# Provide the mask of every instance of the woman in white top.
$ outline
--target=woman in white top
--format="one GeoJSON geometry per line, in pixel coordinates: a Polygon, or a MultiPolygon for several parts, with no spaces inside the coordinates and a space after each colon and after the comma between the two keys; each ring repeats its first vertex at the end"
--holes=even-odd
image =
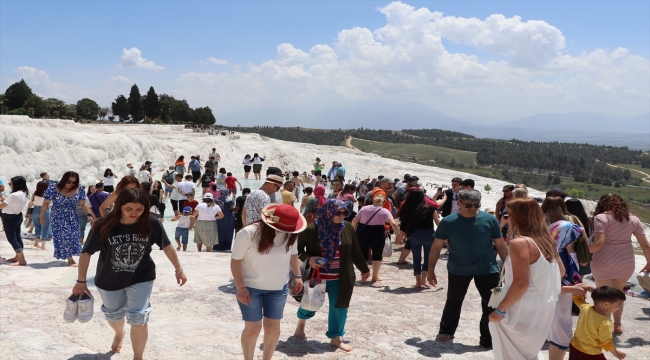
{"type": "Polygon", "coordinates": [[[104,173],[103,177],[99,180],[104,184],[104,191],[110,194],[114,191],[115,181],[118,177],[116,174],[114,174],[110,168],[107,168],[104,173]]]}
{"type": "MultiPolygon", "coordinates": [[[[296,244],[297,234],[304,230],[307,224],[305,218],[291,205],[270,204],[261,210],[262,219],[248,225],[238,232],[233,247],[231,257],[231,269],[237,292],[237,299],[245,325],[241,335],[241,342],[244,358],[253,359],[259,333],[264,326],[263,359],[271,359],[277,345],[280,334],[280,322],[282,318],[288,292],[288,281],[289,267],[296,274],[301,274],[296,244]]],[[[296,275],[293,292],[300,293],[303,287],[302,275],[296,275]]]]}
{"type": "MultiPolygon", "coordinates": [[[[45,224],[41,225],[40,221],[33,221],[34,227],[34,233],[35,237],[33,246],[39,249],[39,241],[41,241],[40,249],[45,250],[46,241],[52,241],[52,231],[50,219],[51,214],[49,206],[45,213],[45,224]]],[[[44,200],[44,194],[49,186],[49,182],[45,180],[37,183],[36,189],[32,195],[31,200],[28,205],[28,208],[33,206],[33,214],[40,216],[42,207],[44,200]]]]}
{"type": "Polygon", "coordinates": [[[542,210],[534,199],[526,198],[519,198],[506,203],[504,211],[508,214],[507,221],[516,237],[509,242],[509,255],[504,264],[503,287],[499,295],[497,308],[489,316],[489,326],[495,359],[536,359],[550,330],[561,285],[560,281],[564,271],[555,242],[548,231],[542,210]]]}
{"type": "Polygon", "coordinates": [[[21,236],[21,226],[23,219],[22,211],[26,206],[29,200],[29,196],[25,178],[21,176],[16,176],[11,179],[9,184],[12,191],[6,199],[0,201],[0,210],[3,210],[0,214],[7,239],[16,253],[15,257],[8,259],[2,258],[2,262],[9,262],[11,266],[23,266],[27,264],[23,253],[24,245],[21,236]]]}
{"type": "Polygon", "coordinates": [[[251,162],[253,166],[253,172],[256,180],[260,180],[261,178],[261,174],[262,164],[265,159],[265,158],[259,156],[258,153],[254,153],[253,157],[251,162]]]}
{"type": "Polygon", "coordinates": [[[192,215],[197,219],[194,228],[195,234],[194,241],[197,245],[198,252],[201,252],[202,246],[203,244],[206,248],[206,252],[211,252],[214,245],[218,244],[217,219],[222,219],[224,216],[219,206],[214,201],[212,193],[207,193],[203,195],[203,202],[196,207],[192,215]]]}
{"type": "Polygon", "coordinates": [[[138,174],[138,180],[141,182],[139,183],[146,182],[151,182],[151,175],[146,164],[143,164],[140,169],[139,173],[138,174]]]}

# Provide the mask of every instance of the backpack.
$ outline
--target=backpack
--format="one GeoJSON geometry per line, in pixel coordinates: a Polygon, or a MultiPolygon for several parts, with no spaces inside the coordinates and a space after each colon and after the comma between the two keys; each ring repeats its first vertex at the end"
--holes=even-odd
{"type": "Polygon", "coordinates": [[[176,173],[169,170],[166,170],[164,177],[164,181],[169,184],[173,184],[174,178],[175,178],[174,173],[176,173]]]}

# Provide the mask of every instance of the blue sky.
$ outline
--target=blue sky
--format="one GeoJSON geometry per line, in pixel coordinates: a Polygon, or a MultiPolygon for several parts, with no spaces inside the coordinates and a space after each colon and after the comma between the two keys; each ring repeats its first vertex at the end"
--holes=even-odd
{"type": "MultiPolygon", "coordinates": [[[[454,117],[523,117],[548,109],[554,112],[591,111],[631,117],[648,110],[650,86],[646,80],[650,55],[650,1],[405,1],[382,11],[392,2],[388,1],[4,1],[0,2],[0,86],[4,88],[24,76],[36,92],[46,97],[59,97],[71,103],[86,95],[105,105],[136,82],[144,93],[149,85],[180,98],[187,98],[191,106],[209,106],[216,112],[259,106],[293,106],[315,102],[367,101],[388,98],[420,100],[454,117]],[[437,49],[411,33],[409,22],[419,8],[443,13],[449,25],[435,30],[443,50],[437,49]],[[469,25],[460,19],[477,18],[480,22],[497,13],[506,19],[493,21],[498,27],[517,15],[528,28],[515,24],[496,36],[489,24],[469,24],[486,29],[468,34],[458,30],[469,25]],[[327,45],[339,60],[320,74],[311,48],[318,45],[327,45]],[[528,95],[524,103],[504,111],[493,105],[515,94],[528,95]],[[533,50],[525,47],[537,33],[557,45],[533,50]],[[408,24],[390,29],[386,14],[403,17],[408,24]],[[461,96],[478,96],[480,100],[469,110],[461,96]],[[385,34],[397,34],[398,42],[386,43],[385,34]],[[355,29],[346,41],[340,37],[341,31],[355,29]],[[376,36],[369,46],[363,30],[376,36]],[[519,60],[515,57],[533,51],[541,51],[519,60]],[[290,44],[285,53],[278,52],[280,44],[290,44]],[[470,56],[456,62],[453,55],[470,56]],[[497,81],[505,77],[511,79],[507,84],[497,81]],[[227,61],[206,62],[210,57],[227,61]],[[626,94],[612,99],[611,93],[626,94]],[[445,76],[460,71],[453,79],[445,76]],[[383,27],[385,35],[376,35],[383,27]],[[125,61],[123,49],[129,50],[125,61]],[[477,68],[469,75],[467,68],[477,68]]],[[[420,22],[418,32],[428,29],[429,24],[420,22]]]]}

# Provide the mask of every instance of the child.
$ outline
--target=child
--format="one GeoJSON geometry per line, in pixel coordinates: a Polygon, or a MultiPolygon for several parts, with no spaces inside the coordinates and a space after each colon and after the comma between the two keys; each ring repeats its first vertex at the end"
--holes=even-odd
{"type": "Polygon", "coordinates": [[[226,186],[231,195],[236,196],[237,192],[237,188],[236,184],[238,184],[240,188],[240,190],[242,190],[242,186],[240,182],[238,181],[236,177],[233,176],[231,172],[228,172],[226,177],[224,181],[225,181],[226,186]]]}
{"type": "Polygon", "coordinates": [[[296,185],[294,189],[294,196],[295,202],[299,202],[300,200],[300,192],[301,194],[303,187],[304,189],[304,184],[302,180],[299,175],[300,175],[298,171],[293,171],[292,175],[294,176],[289,180],[292,181],[296,185]]]}
{"type": "Polygon", "coordinates": [[[184,203],[184,207],[190,206],[188,207],[190,207],[192,212],[193,212],[196,207],[199,203],[195,199],[194,194],[190,193],[186,194],[186,196],[187,200],[184,203]]]}
{"type": "Polygon", "coordinates": [[[620,290],[609,286],[602,286],[596,289],[583,284],[583,288],[592,290],[591,297],[594,302],[593,306],[585,302],[584,296],[574,296],[574,302],[580,308],[580,312],[574,336],[570,342],[569,360],[596,359],[606,360],[602,352],[603,349],[610,352],[618,359],[624,359],[626,354],[617,350],[612,340],[613,325],[610,318],[612,314],[621,308],[627,296],[620,290]]]}
{"type": "Polygon", "coordinates": [[[175,216],[170,220],[173,222],[178,220],[178,224],[175,231],[175,239],[178,245],[176,249],[178,252],[180,249],[182,244],[183,251],[186,251],[187,245],[189,241],[189,230],[192,230],[195,222],[195,217],[191,215],[193,211],[190,206],[184,206],[182,214],[175,216]]]}

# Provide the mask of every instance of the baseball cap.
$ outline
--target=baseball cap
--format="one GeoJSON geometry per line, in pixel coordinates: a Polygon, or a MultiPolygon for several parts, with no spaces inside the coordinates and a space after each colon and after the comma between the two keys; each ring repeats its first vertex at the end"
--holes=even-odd
{"type": "Polygon", "coordinates": [[[213,195],[210,193],[206,193],[205,195],[204,193],[202,198],[205,199],[213,199],[213,195]]]}
{"type": "Polygon", "coordinates": [[[283,176],[284,174],[280,168],[274,167],[268,167],[266,173],[266,175],[272,175],[270,174],[276,175],[283,176]]]}
{"type": "Polygon", "coordinates": [[[186,206],[183,208],[183,212],[192,212],[192,208],[190,206],[186,206]]]}

